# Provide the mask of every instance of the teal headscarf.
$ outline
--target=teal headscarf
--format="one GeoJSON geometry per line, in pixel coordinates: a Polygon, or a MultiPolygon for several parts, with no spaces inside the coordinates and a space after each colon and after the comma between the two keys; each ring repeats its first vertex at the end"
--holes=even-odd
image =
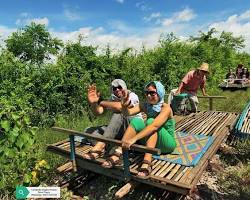
{"type": "Polygon", "coordinates": [[[153,105],[151,104],[146,103],[146,109],[149,115],[155,113],[155,112],[158,113],[161,111],[161,108],[164,102],[165,90],[165,89],[161,82],[157,81],[154,81],[147,83],[145,87],[145,91],[146,91],[149,85],[153,83],[155,85],[156,89],[156,91],[159,97],[159,101],[158,103],[153,105]]]}

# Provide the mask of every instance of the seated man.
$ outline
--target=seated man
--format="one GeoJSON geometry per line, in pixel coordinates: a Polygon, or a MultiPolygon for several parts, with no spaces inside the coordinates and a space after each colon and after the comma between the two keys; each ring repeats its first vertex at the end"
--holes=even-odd
{"type": "Polygon", "coordinates": [[[209,71],[209,67],[208,63],[202,63],[200,67],[198,69],[190,71],[186,74],[179,86],[179,87],[175,93],[175,95],[179,95],[181,93],[187,93],[189,97],[188,97],[190,102],[191,108],[191,112],[197,112],[198,100],[197,95],[197,91],[200,86],[203,96],[207,96],[205,89],[206,76],[208,75],[209,71]]]}
{"type": "MultiPolygon", "coordinates": [[[[123,116],[121,112],[122,108],[121,103],[121,98],[124,91],[128,91],[130,102],[130,106],[132,107],[138,104],[139,100],[138,96],[134,93],[128,90],[126,84],[123,80],[119,79],[114,79],[111,84],[111,92],[112,92],[110,100],[102,100],[100,97],[100,93],[98,92],[95,84],[91,85],[88,89],[88,100],[91,106],[91,108],[95,114],[102,114],[105,109],[113,111],[111,119],[107,127],[104,128],[104,130],[100,129],[96,129],[92,134],[98,135],[102,135],[105,137],[114,139],[121,139],[123,136],[123,134],[128,126],[130,120],[136,117],[141,118],[141,114],[140,113],[136,115],[129,117],[123,116]]],[[[105,148],[105,143],[101,142],[97,142],[90,152],[83,155],[84,159],[96,159],[104,152],[105,148]]],[[[90,132],[87,129],[86,132],[90,132]]],[[[92,130],[93,132],[93,127],[92,130]]]]}

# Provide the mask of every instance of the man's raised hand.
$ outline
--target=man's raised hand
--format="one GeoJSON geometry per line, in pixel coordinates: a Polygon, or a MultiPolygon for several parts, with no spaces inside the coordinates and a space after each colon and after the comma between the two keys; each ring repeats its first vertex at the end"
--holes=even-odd
{"type": "Polygon", "coordinates": [[[125,108],[130,107],[128,106],[132,103],[131,102],[129,98],[129,95],[127,90],[123,90],[122,92],[121,103],[123,108],[125,108]]]}
{"type": "Polygon", "coordinates": [[[93,84],[89,86],[88,89],[88,95],[87,95],[89,103],[91,104],[96,103],[98,103],[100,96],[100,92],[97,92],[96,85],[97,84],[93,84]]]}

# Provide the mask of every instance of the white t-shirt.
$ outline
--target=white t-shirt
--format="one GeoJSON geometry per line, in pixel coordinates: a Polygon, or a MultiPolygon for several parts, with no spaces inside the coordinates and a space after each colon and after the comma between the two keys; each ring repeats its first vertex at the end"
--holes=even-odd
{"type": "MultiPolygon", "coordinates": [[[[129,100],[131,101],[131,105],[135,106],[135,105],[139,104],[139,99],[137,95],[135,93],[128,90],[129,96],[129,100]]],[[[128,120],[130,121],[135,117],[142,118],[142,114],[140,113],[139,113],[135,115],[128,116],[128,120]]],[[[112,101],[120,101],[120,98],[119,98],[114,95],[112,95],[110,99],[112,101]]]]}
{"type": "MultiPolygon", "coordinates": [[[[133,105],[134,106],[139,104],[139,99],[137,95],[133,92],[130,92],[129,95],[129,100],[131,101],[131,105],[133,105]]],[[[130,116],[128,116],[128,120],[130,121],[135,117],[142,118],[142,114],[140,113],[138,113],[138,114],[130,116]]]]}

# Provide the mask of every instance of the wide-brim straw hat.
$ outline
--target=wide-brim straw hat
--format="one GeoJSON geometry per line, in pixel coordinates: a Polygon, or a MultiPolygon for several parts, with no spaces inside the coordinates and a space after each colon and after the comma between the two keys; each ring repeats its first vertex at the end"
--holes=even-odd
{"type": "Polygon", "coordinates": [[[202,63],[198,69],[209,73],[209,64],[207,63],[202,63]]]}

